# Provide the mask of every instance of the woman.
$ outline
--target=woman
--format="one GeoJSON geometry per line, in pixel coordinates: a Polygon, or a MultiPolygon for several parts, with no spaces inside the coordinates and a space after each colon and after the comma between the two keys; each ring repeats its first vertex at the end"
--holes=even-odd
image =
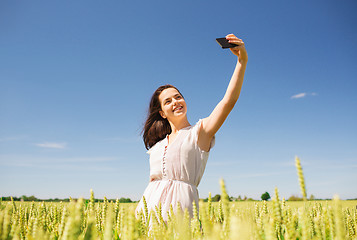
{"type": "MultiPolygon", "coordinates": [[[[150,156],[150,182],[143,194],[146,200],[149,212],[161,203],[163,220],[167,221],[170,204],[175,210],[179,201],[182,210],[187,209],[192,218],[193,212],[193,201],[198,206],[199,197],[197,188],[204,172],[210,150],[214,144],[215,135],[233,108],[240,94],[247,62],[248,58],[244,42],[232,34],[225,36],[228,41],[238,46],[231,49],[232,53],[238,57],[237,64],[225,94],[223,98],[214,109],[210,116],[200,120],[192,127],[187,119],[187,108],[186,103],[182,95],[177,88],[171,85],[165,85],[158,88],[154,93],[151,99],[148,117],[144,127],[143,140],[150,156]]],[[[137,207],[136,212],[144,210],[144,204],[142,198],[137,207]]]]}

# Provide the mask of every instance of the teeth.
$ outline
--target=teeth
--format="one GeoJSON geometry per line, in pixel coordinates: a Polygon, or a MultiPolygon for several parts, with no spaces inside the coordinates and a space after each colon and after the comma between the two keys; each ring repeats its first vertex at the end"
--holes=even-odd
{"type": "Polygon", "coordinates": [[[182,106],[178,107],[177,106],[174,110],[174,111],[179,110],[183,109],[182,108],[182,106]]]}

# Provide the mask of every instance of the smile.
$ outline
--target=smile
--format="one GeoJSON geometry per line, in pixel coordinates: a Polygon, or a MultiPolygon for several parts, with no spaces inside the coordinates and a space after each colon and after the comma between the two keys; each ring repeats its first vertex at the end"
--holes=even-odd
{"type": "Polygon", "coordinates": [[[175,111],[179,111],[183,109],[183,106],[179,106],[177,107],[176,107],[172,110],[175,111]]]}

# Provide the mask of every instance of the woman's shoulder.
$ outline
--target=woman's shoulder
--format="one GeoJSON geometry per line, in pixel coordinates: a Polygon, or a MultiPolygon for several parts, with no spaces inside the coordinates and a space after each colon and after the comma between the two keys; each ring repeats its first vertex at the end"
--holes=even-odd
{"type": "Polygon", "coordinates": [[[201,128],[202,124],[202,123],[204,119],[199,119],[194,125],[193,124],[191,129],[190,129],[193,133],[198,134],[201,128]]]}
{"type": "MultiPolygon", "coordinates": [[[[192,128],[192,134],[194,142],[202,152],[210,152],[208,151],[201,150],[201,149],[198,145],[198,141],[200,133],[200,132],[202,129],[202,125],[204,124],[205,118],[201,119],[200,118],[192,128]]],[[[209,149],[211,149],[215,144],[215,136],[213,136],[211,140],[209,149]]]]}

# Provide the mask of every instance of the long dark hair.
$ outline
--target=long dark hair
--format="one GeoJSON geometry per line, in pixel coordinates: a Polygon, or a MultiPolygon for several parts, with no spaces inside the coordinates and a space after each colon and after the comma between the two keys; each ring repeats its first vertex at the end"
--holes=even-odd
{"type": "Polygon", "coordinates": [[[160,114],[161,108],[161,104],[159,100],[159,96],[163,90],[170,88],[174,88],[182,95],[177,88],[171,85],[167,84],[159,87],[153,94],[151,98],[146,121],[143,130],[143,139],[146,149],[150,149],[153,146],[158,142],[166,137],[166,135],[171,133],[171,127],[167,119],[162,117],[160,114]]]}

